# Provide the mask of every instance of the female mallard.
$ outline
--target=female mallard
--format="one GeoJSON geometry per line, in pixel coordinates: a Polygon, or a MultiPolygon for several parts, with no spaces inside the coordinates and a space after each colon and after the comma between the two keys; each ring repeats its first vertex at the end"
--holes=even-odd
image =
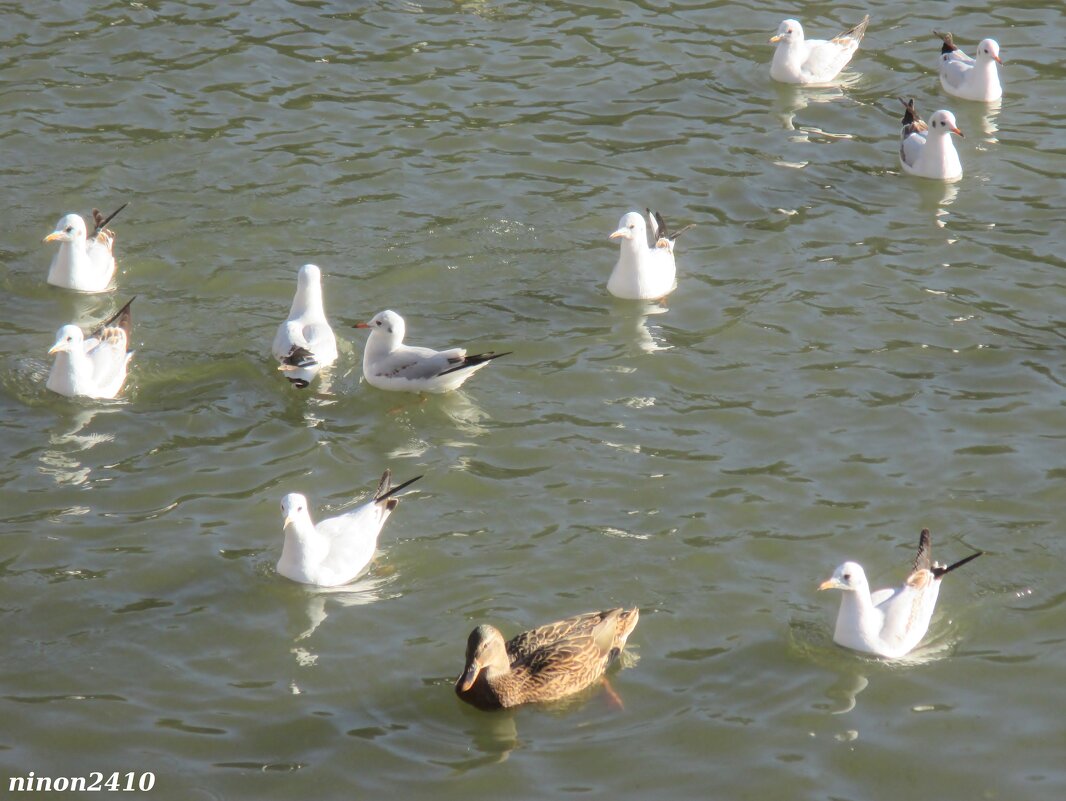
{"type": "Polygon", "coordinates": [[[474,629],[468,638],[465,669],[454,685],[457,695],[465,701],[484,709],[506,708],[529,702],[552,701],[586,688],[602,676],[608,666],[621,651],[639,619],[639,609],[616,609],[587,613],[562,620],[521,633],[506,643],[500,631],[491,625],[483,624],[474,629]]]}

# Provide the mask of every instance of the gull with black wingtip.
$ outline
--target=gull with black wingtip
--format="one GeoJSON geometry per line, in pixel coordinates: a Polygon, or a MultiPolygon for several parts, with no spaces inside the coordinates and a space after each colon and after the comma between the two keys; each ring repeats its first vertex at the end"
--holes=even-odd
{"type": "Polygon", "coordinates": [[[675,232],[669,231],[661,214],[646,208],[644,217],[637,212],[628,212],[619,219],[618,227],[608,238],[620,240],[620,254],[607,284],[608,291],[614,296],[628,300],[657,300],[663,298],[676,288],[676,266],[673,248],[678,237],[692,225],[687,226],[675,232]]]}
{"type": "Polygon", "coordinates": [[[840,565],[829,578],[819,586],[819,590],[840,589],[843,593],[833,638],[836,643],[851,649],[887,658],[900,658],[913,650],[925,636],[937,601],[943,577],[981,555],[978,551],[948,566],[941,566],[932,561],[930,531],[923,528],[912,572],[901,587],[881,589],[871,593],[863,568],[857,563],[849,561],[840,565]]]}
{"type": "Polygon", "coordinates": [[[297,287],[287,320],[279,326],[272,345],[272,353],[280,363],[279,369],[294,386],[300,389],[306,388],[321,369],[333,363],[338,357],[336,338],[325,316],[321,283],[321,269],[313,264],[304,264],[298,272],[297,287]]]}
{"type": "Polygon", "coordinates": [[[998,66],[1002,64],[998,42],[990,38],[983,39],[978,45],[975,58],[968,56],[956,45],[950,32],[942,33],[934,30],[934,34],[942,40],[939,69],[941,83],[945,91],[954,96],[969,100],[984,102],[992,102],[1002,98],[1002,89],[998,66]]]}
{"type": "Polygon", "coordinates": [[[45,237],[43,242],[59,242],[60,246],[53,258],[48,273],[47,282],[52,285],[89,293],[103,292],[109,289],[117,267],[113,256],[114,232],[106,228],[107,224],[129,204],[125,203],[110,215],[105,218],[98,209],[92,209],[94,228],[91,236],[87,235],[85,220],[78,214],[70,213],[59,219],[53,232],[45,237]]]}
{"type": "Polygon", "coordinates": [[[921,120],[914,107],[914,98],[907,101],[899,98],[905,109],[902,125],[899,159],[904,172],[920,177],[939,180],[954,181],[962,177],[963,171],[959,156],[951,139],[951,133],[961,137],[963,133],[958,127],[954,114],[947,110],[938,110],[931,115],[928,124],[921,120]]]}
{"type": "Polygon", "coordinates": [[[113,399],[121,389],[127,374],[127,366],[133,354],[129,349],[131,329],[131,299],[113,316],[95,329],[87,340],[79,326],[71,324],[65,325],[59,329],[55,343],[48,353],[56,356],[46,383],[47,389],[69,397],[80,396],[101,399],[113,399]]]}
{"type": "Polygon", "coordinates": [[[457,389],[476,372],[488,365],[493,360],[511,352],[497,353],[492,351],[469,355],[465,349],[457,348],[441,351],[404,344],[405,320],[393,310],[385,310],[374,316],[369,322],[357,323],[352,327],[369,329],[370,333],[363,355],[363,374],[369,384],[383,390],[415,392],[442,393],[457,389]]]}

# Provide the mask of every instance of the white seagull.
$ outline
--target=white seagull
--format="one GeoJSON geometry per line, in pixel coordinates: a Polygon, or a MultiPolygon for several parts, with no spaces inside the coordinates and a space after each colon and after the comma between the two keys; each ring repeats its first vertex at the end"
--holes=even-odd
{"type": "Polygon", "coordinates": [[[298,272],[297,287],[287,320],[279,326],[272,345],[272,351],[287,379],[298,388],[306,388],[321,368],[331,364],[337,359],[338,353],[335,336],[326,319],[323,306],[320,269],[315,264],[305,264],[298,272]]]}
{"type": "Polygon", "coordinates": [[[511,353],[496,353],[492,351],[470,355],[462,347],[439,351],[428,348],[404,345],[405,323],[402,317],[394,311],[386,310],[377,314],[367,323],[356,323],[354,328],[368,328],[370,332],[363,356],[363,373],[368,383],[379,389],[414,392],[442,393],[456,389],[476,372],[484,367],[492,360],[511,353]]]}
{"type": "Polygon", "coordinates": [[[107,291],[115,274],[116,266],[112,251],[115,237],[114,232],[106,228],[107,223],[126,207],[127,203],[105,218],[98,209],[93,209],[94,230],[91,236],[87,236],[86,223],[80,215],[73,213],[67,214],[59,219],[53,232],[44,238],[44,242],[60,242],[59,248],[52,260],[47,279],[48,284],[79,291],[94,293],[107,291]]]}
{"type": "Polygon", "coordinates": [[[952,95],[965,99],[984,102],[996,101],[1003,96],[998,67],[1002,63],[999,53],[999,44],[989,37],[981,41],[977,48],[976,58],[968,57],[953,41],[952,33],[933,32],[943,41],[940,58],[940,80],[945,91],[952,95]]]}
{"type": "Polygon", "coordinates": [[[277,564],[278,573],[296,582],[325,587],[339,586],[351,582],[373,558],[381,528],[400,501],[395,495],[423,476],[417,476],[391,489],[391,470],[385,470],[373,499],[351,512],[321,521],[317,525],[312,522],[305,495],[290,492],[282,500],[284,543],[281,556],[277,564]]]}
{"type": "Polygon", "coordinates": [[[781,22],[776,34],[769,41],[777,44],[771,67],[771,77],[779,82],[808,85],[826,84],[834,80],[853,57],[864,35],[870,16],[866,15],[860,23],[830,40],[805,40],[802,25],[794,19],[787,19],[781,22]]]}
{"type": "Polygon", "coordinates": [[[954,114],[946,110],[938,110],[931,115],[928,125],[921,120],[914,108],[913,97],[909,102],[899,98],[905,109],[902,124],[901,141],[899,155],[901,165],[905,173],[925,178],[952,181],[962,178],[963,170],[958,154],[950,137],[952,133],[962,137],[964,133],[958,128],[954,114]]]}
{"type": "Polygon", "coordinates": [[[609,235],[609,239],[620,239],[620,254],[607,284],[608,291],[619,298],[633,300],[656,300],[664,297],[676,288],[676,265],[673,251],[675,241],[690,225],[676,232],[669,233],[661,214],[646,209],[646,218],[637,212],[628,212],[619,220],[618,229],[609,235]]]}
{"type": "Polygon", "coordinates": [[[981,555],[978,551],[946,567],[932,563],[929,529],[922,529],[913,570],[902,586],[895,589],[881,589],[871,594],[863,568],[855,562],[845,562],[836,569],[832,577],[821,584],[818,590],[839,589],[844,590],[833,638],[836,643],[848,648],[888,658],[902,657],[915,648],[926,634],[935,606],[943,576],[981,555]]]}
{"type": "Polygon", "coordinates": [[[46,383],[47,389],[69,397],[114,398],[122,388],[127,372],[127,365],[133,354],[129,349],[131,326],[131,299],[121,310],[99,327],[86,340],[80,327],[72,324],[65,325],[58,330],[56,341],[48,353],[56,356],[46,383]]]}

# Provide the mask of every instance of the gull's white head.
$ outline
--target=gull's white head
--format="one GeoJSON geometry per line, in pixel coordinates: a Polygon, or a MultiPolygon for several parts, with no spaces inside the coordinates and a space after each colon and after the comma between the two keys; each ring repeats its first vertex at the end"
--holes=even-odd
{"type": "Polygon", "coordinates": [[[399,314],[391,310],[384,310],[375,315],[369,322],[356,324],[356,328],[369,328],[372,337],[381,337],[394,344],[399,344],[405,336],[405,322],[399,314]]]}
{"type": "Polygon", "coordinates": [[[999,55],[1000,49],[997,41],[988,38],[980,42],[977,49],[977,60],[986,60],[990,59],[1000,64],[1003,63],[999,55]]]}
{"type": "Polygon", "coordinates": [[[313,264],[305,264],[298,270],[298,290],[303,290],[313,286],[319,285],[321,281],[321,272],[319,267],[313,264]]]}
{"type": "Polygon", "coordinates": [[[63,242],[69,242],[86,241],[87,231],[83,218],[78,214],[70,213],[59,219],[53,232],[44,238],[44,242],[58,241],[63,242]]]}
{"type": "Polygon", "coordinates": [[[769,39],[770,43],[789,42],[802,42],[804,39],[804,33],[801,25],[796,19],[785,19],[780,24],[775,35],[769,39]]]}
{"type": "Polygon", "coordinates": [[[310,520],[307,500],[304,495],[297,493],[289,493],[282,498],[281,505],[281,509],[283,516],[283,529],[287,528],[291,525],[306,520],[310,520]]]}
{"type": "Polygon", "coordinates": [[[611,239],[621,239],[638,242],[643,245],[647,243],[646,224],[643,216],[636,212],[629,212],[621,217],[618,224],[618,229],[608,236],[611,239]]]}
{"type": "Polygon", "coordinates": [[[963,132],[958,128],[955,116],[952,112],[945,110],[938,110],[931,115],[927,124],[930,132],[937,135],[945,135],[949,133],[954,133],[961,137],[963,136],[963,132]]]}
{"type": "Polygon", "coordinates": [[[855,591],[869,587],[863,568],[857,563],[848,561],[838,566],[831,577],[819,585],[819,590],[836,589],[848,591],[855,591]]]}
{"type": "Polygon", "coordinates": [[[77,326],[72,324],[68,324],[63,326],[58,330],[55,343],[48,352],[51,355],[63,351],[70,352],[81,346],[84,340],[84,336],[82,330],[77,326]]]}

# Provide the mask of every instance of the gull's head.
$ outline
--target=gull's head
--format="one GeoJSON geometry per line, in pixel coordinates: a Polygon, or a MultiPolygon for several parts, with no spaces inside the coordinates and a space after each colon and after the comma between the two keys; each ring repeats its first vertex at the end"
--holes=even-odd
{"type": "Polygon", "coordinates": [[[310,287],[319,285],[321,280],[321,272],[319,267],[313,264],[305,264],[298,270],[298,290],[303,290],[310,287]]]}
{"type": "Polygon", "coordinates": [[[86,224],[79,214],[70,213],[59,219],[53,232],[44,238],[43,242],[51,242],[55,241],[68,242],[85,241],[87,234],[86,224]]]}
{"type": "Polygon", "coordinates": [[[775,35],[769,39],[770,43],[789,42],[801,42],[805,38],[801,24],[796,19],[785,19],[780,24],[775,35]]]}
{"type": "Polygon", "coordinates": [[[301,493],[289,493],[282,498],[281,505],[281,509],[283,517],[283,529],[287,528],[291,525],[309,516],[307,499],[301,493]]]}
{"type": "Polygon", "coordinates": [[[610,234],[609,239],[621,239],[639,242],[642,244],[646,243],[646,223],[643,216],[636,212],[629,212],[621,217],[619,221],[617,230],[610,234]]]}
{"type": "Polygon", "coordinates": [[[961,137],[963,136],[963,132],[958,128],[956,119],[953,113],[947,110],[938,110],[932,114],[928,121],[927,125],[929,130],[932,134],[940,134],[945,135],[949,133],[954,133],[961,137]]]}
{"type": "Polygon", "coordinates": [[[82,344],[84,337],[82,330],[76,325],[69,324],[61,327],[57,332],[55,344],[48,350],[49,355],[64,351],[68,352],[74,350],[82,344]]]}
{"type": "Polygon", "coordinates": [[[353,327],[369,329],[372,337],[376,334],[383,336],[391,340],[402,341],[405,334],[405,322],[399,314],[391,310],[384,310],[375,315],[369,322],[357,324],[353,327]]]}
{"type": "Polygon", "coordinates": [[[977,49],[977,60],[984,60],[990,59],[1000,64],[1003,63],[999,55],[1000,49],[998,43],[994,39],[987,38],[980,42],[977,49]]]}
{"type": "Polygon", "coordinates": [[[466,651],[466,664],[463,672],[455,683],[458,692],[467,692],[473,686],[480,672],[486,668],[507,671],[510,665],[503,636],[495,627],[483,623],[473,630],[469,636],[466,651]]]}
{"type": "Polygon", "coordinates": [[[856,562],[845,562],[836,569],[831,577],[819,585],[819,590],[836,589],[848,591],[855,591],[868,585],[863,568],[856,562]]]}

